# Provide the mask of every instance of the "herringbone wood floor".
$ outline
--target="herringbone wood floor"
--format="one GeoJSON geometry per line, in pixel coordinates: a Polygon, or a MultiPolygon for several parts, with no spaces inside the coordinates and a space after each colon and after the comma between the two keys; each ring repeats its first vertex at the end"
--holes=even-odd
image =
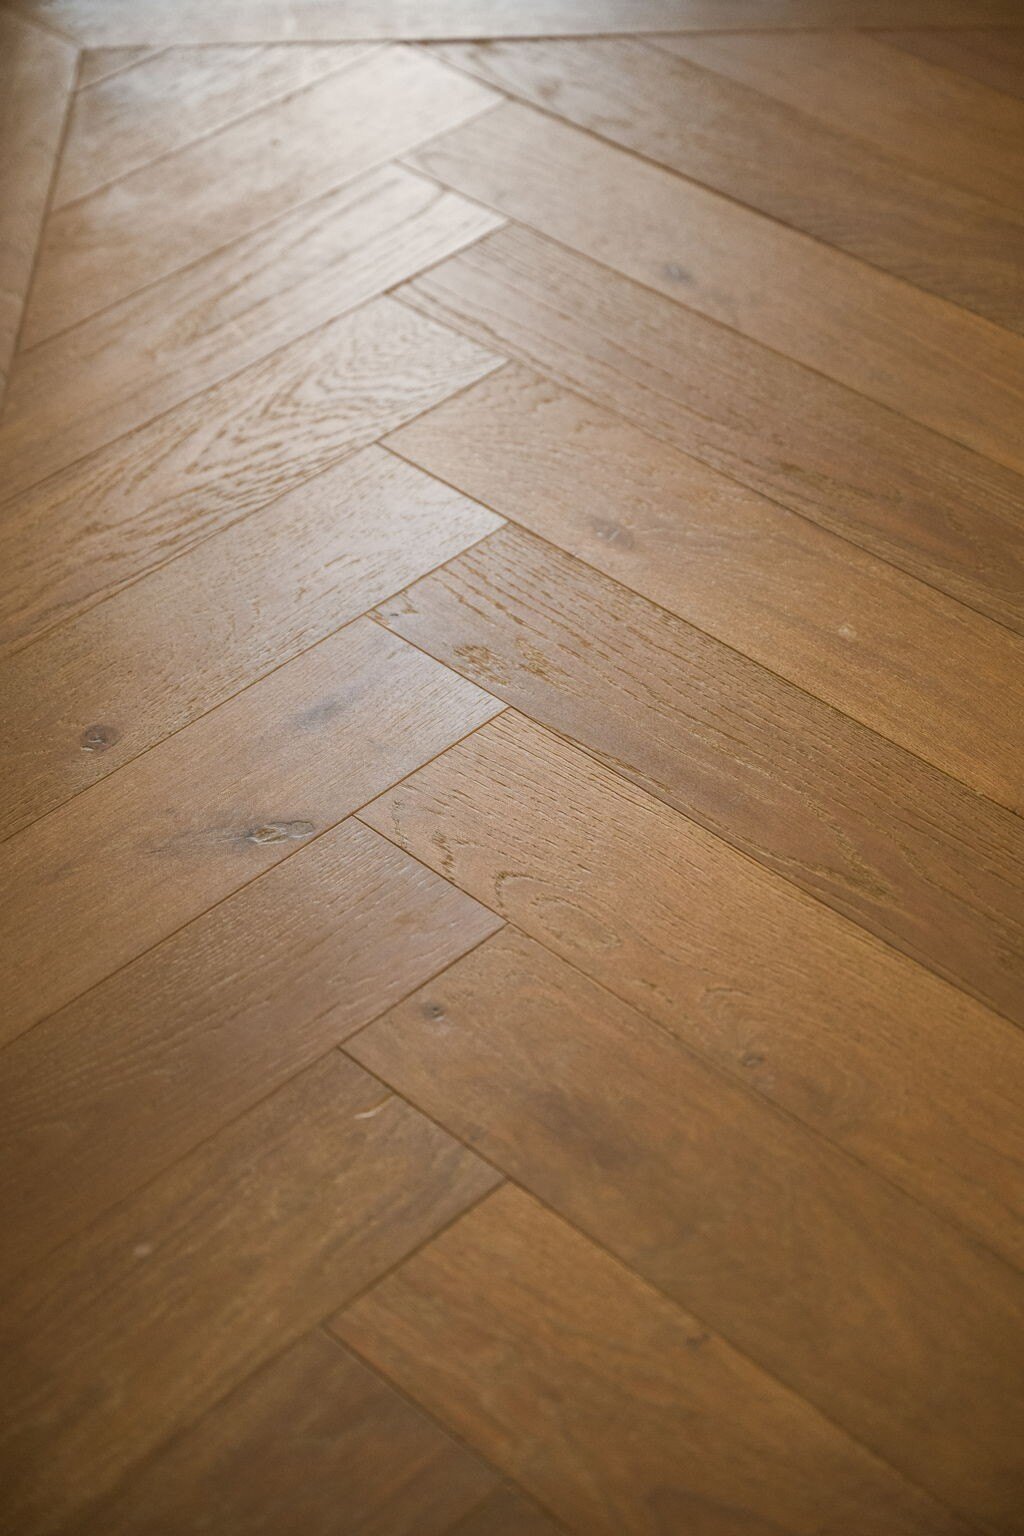
{"type": "Polygon", "coordinates": [[[1022,1532],[1023,997],[1021,960],[1024,19],[1012,0],[12,0],[0,10],[4,169],[0,228],[2,785],[3,1019],[0,1083],[4,1536],[770,1536],[943,1536],[1022,1532]]]}

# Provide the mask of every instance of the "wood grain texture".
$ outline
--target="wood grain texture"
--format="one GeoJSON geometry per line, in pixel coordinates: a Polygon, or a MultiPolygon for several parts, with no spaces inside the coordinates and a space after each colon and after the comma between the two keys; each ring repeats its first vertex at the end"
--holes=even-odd
{"type": "Polygon", "coordinates": [[[82,46],[99,47],[114,43],[310,41],[355,38],[426,38],[660,31],[676,28],[847,26],[925,27],[1011,23],[1019,18],[1015,0],[775,0],[767,13],[763,0],[425,0],[246,0],[241,4],[213,6],[200,0],[148,0],[143,8],[134,0],[18,0],[22,6],[73,35],[82,46]]]}
{"type": "Polygon", "coordinates": [[[0,946],[6,977],[5,1033],[15,1036],[248,882],[497,711],[498,702],[364,620],[357,620],[19,834],[0,848],[0,887],[12,913],[0,946]]]}
{"type": "Polygon", "coordinates": [[[499,360],[447,329],[424,323],[407,307],[385,298],[375,301],[284,348],[6,503],[0,526],[0,647],[15,647],[85,609],[247,513],[266,504],[497,366],[499,360]]]}
{"type": "Polygon", "coordinates": [[[7,494],[15,494],[380,294],[389,287],[488,233],[502,222],[497,216],[391,165],[308,204],[21,355],[9,391],[0,437],[7,494]]]}
{"type": "Polygon", "coordinates": [[[2,1108],[0,1206],[7,1235],[0,1267],[7,1279],[42,1258],[341,1041],[500,926],[500,920],[354,821],[347,821],[194,921],[0,1052],[0,1104],[2,1108]]]}
{"type": "Polygon", "coordinates": [[[1024,478],[914,424],[797,364],[524,229],[503,229],[398,290],[422,312],[456,327],[622,415],[645,430],[999,621],[1024,630],[1024,516],[1024,478]]]}
{"type": "Polygon", "coordinates": [[[1017,1365],[1024,1347],[1021,1277],[903,1195],[701,1062],[630,1008],[513,929],[497,935],[350,1041],[347,1051],[546,1203],[590,1235],[934,1496],[1001,1531],[1016,1531],[1022,1458],[1018,1432],[1024,1401],[1017,1365]]]}
{"type": "Polygon", "coordinates": [[[727,648],[525,532],[505,527],[378,610],[389,627],[542,723],[582,743],[606,763],[750,856],[1006,1014],[1021,1021],[1020,875],[1024,822],[727,648]]]}
{"type": "Polygon", "coordinates": [[[459,1517],[497,1481],[494,1473],[452,1441],[321,1330],[308,1334],[245,1382],[135,1475],[78,1528],[82,1536],[196,1536],[217,1531],[259,1536],[337,1536],[340,1509],[347,1536],[444,1536],[459,1517]]]}
{"type": "Polygon", "coordinates": [[[840,131],[869,142],[892,159],[908,162],[932,177],[1019,209],[1024,201],[1024,105],[946,70],[939,70],[862,32],[809,32],[707,34],[658,40],[675,54],[769,95],[840,131]]]}
{"type": "Polygon", "coordinates": [[[74,47],[4,8],[0,13],[0,403],[19,333],[59,147],[69,96],[74,84],[76,53],[74,47]]]}
{"type": "Polygon", "coordinates": [[[404,456],[965,782],[1014,810],[1024,807],[1024,641],[916,580],[689,458],[576,395],[512,365],[394,434],[387,442],[404,456]]]}
{"type": "Polygon", "coordinates": [[[565,1529],[532,1503],[506,1489],[501,1489],[486,1500],[482,1506],[451,1529],[450,1536],[556,1536],[565,1529]]]}
{"type": "Polygon", "coordinates": [[[141,62],[154,56],[159,51],[145,46],[137,47],[117,47],[83,50],[79,57],[77,89],[81,91],[141,62]]]}
{"type": "Polygon", "coordinates": [[[950,1536],[964,1527],[691,1317],[517,1189],[494,1194],[332,1322],[339,1335],[536,1495],[581,1536],[656,1536],[675,1529],[703,1536],[758,1536],[776,1530],[799,1536],[843,1536],[864,1526],[881,1536],[950,1536]]]}
{"type": "Polygon", "coordinates": [[[527,100],[928,291],[1015,330],[1024,330],[1024,310],[1019,273],[1024,254],[1024,212],[967,192],[886,156],[863,140],[834,130],[812,117],[733,80],[635,40],[622,38],[561,41],[458,43],[440,45],[437,54],[489,83],[527,100]]]}
{"type": "Polygon", "coordinates": [[[12,706],[0,751],[0,834],[9,835],[116,769],[335,631],[380,601],[500,526],[500,518],[376,448],[367,449],[333,467],[0,663],[0,688],[12,706]]]}
{"type": "Polygon", "coordinates": [[[352,180],[427,137],[493,105],[494,94],[475,82],[412,50],[390,49],[370,54],[309,87],[185,147],[56,212],[48,219],[25,321],[24,345],[32,346],[160,278],[253,231],[296,206],[352,180]]]}
{"type": "Polygon", "coordinates": [[[225,126],[350,65],[365,50],[356,45],[302,45],[290,47],[256,46],[245,48],[163,49],[79,93],[72,107],[52,204],[55,209],[225,126]]]}
{"type": "Polygon", "coordinates": [[[578,750],[510,710],[362,810],[359,817],[674,1034],[688,1046],[934,1209],[958,1222],[1011,1262],[1024,1268],[1024,1040],[1010,1024],[756,865],[578,750]]]}
{"type": "Polygon", "coordinates": [[[886,31],[880,34],[883,40],[932,63],[949,69],[980,82],[986,86],[1019,97],[1024,97],[1024,28],[959,29],[946,32],[929,28],[921,31],[886,31]]]}
{"type": "Polygon", "coordinates": [[[10,1473],[1,1505],[9,1526],[28,1536],[66,1530],[91,1501],[113,1489],[117,1480],[317,1322],[494,1185],[496,1174],[393,1096],[382,1105],[381,1086],[334,1052],[246,1115],[26,1276],[5,1298],[4,1344],[7,1369],[0,1443],[10,1473]]]}
{"type": "Polygon", "coordinates": [[[1024,409],[1024,339],[718,194],[518,103],[509,103],[437,139],[409,157],[408,163],[542,233],[918,422],[1017,470],[1024,468],[1020,423],[1024,409]]]}

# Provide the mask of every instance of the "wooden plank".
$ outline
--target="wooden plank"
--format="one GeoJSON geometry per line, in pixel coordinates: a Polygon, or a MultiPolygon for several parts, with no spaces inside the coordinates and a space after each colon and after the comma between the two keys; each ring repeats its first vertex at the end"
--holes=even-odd
{"type": "Polygon", "coordinates": [[[667,1029],[685,1044],[932,1208],[958,1222],[1010,1262],[1024,1267],[1024,1197],[1018,1172],[1024,1155],[1024,1040],[1010,1024],[756,865],[577,749],[509,711],[362,810],[359,817],[667,1029]]]}
{"type": "Polygon", "coordinates": [[[354,308],[496,228],[500,218],[391,165],[308,204],[21,355],[10,389],[0,439],[7,494],[13,495],[354,308]]]}
{"type": "Polygon", "coordinates": [[[523,531],[507,526],[381,607],[377,614],[389,627],[538,721],[583,744],[600,759],[750,856],[997,1009],[1022,1022],[1020,869],[1024,866],[1024,822],[695,629],[523,531]]]}
{"type": "Polygon", "coordinates": [[[186,145],[354,63],[366,49],[352,44],[161,50],[125,72],[119,72],[75,97],[54,194],[55,210],[186,145]]]}
{"type": "Polygon", "coordinates": [[[499,360],[447,329],[425,323],[407,307],[384,297],[296,341],[5,504],[0,527],[0,568],[6,573],[0,595],[0,647],[17,646],[98,602],[134,579],[279,496],[496,367],[499,360]]]}
{"type": "Polygon", "coordinates": [[[96,47],[119,43],[234,43],[346,39],[514,36],[660,31],[678,28],[843,26],[884,27],[983,25],[1018,20],[1017,0],[775,0],[766,14],[764,0],[428,0],[247,0],[242,4],[212,6],[203,0],[148,0],[143,8],[134,0],[19,0],[41,17],[71,33],[83,46],[96,47]]]}
{"type": "Polygon", "coordinates": [[[1024,105],[947,70],[939,70],[862,32],[800,32],[679,35],[657,41],[677,56],[724,75],[802,111],[838,131],[866,140],[891,158],[914,165],[928,175],[1018,209],[1024,204],[1024,105]]]}
{"type": "Polygon", "coordinates": [[[441,45],[437,54],[481,79],[664,165],[909,282],[1019,332],[1024,330],[1024,308],[1019,273],[1024,254],[1024,210],[1007,208],[898,163],[860,139],[831,130],[817,119],[716,73],[638,41],[622,38],[551,42],[500,42],[441,45]]]}
{"type": "Polygon", "coordinates": [[[932,63],[954,70],[987,86],[1020,97],[1024,97],[1024,28],[1007,28],[993,30],[965,28],[945,32],[929,28],[921,31],[887,31],[880,34],[883,40],[932,63]]]}
{"type": "Polygon", "coordinates": [[[82,1536],[164,1536],[212,1529],[255,1536],[337,1536],[339,1511],[343,1509],[345,1536],[444,1536],[458,1518],[498,1480],[480,1461],[452,1441],[321,1330],[310,1333],[245,1382],[188,1431],[163,1450],[77,1528],[82,1536]]]}
{"type": "Polygon", "coordinates": [[[480,1508],[453,1527],[450,1536],[558,1536],[564,1529],[531,1502],[506,1489],[501,1489],[488,1499],[480,1508]]]}
{"type": "Polygon", "coordinates": [[[333,1052],[28,1274],[6,1297],[4,1331],[6,1378],[0,1443],[7,1475],[2,1509],[11,1529],[28,1536],[73,1526],[76,1515],[172,1436],[495,1184],[495,1173],[393,1096],[382,1103],[381,1085],[333,1052]]]}
{"type": "Polygon", "coordinates": [[[493,92],[410,49],[378,51],[300,92],[203,138],[55,213],[47,222],[25,322],[24,345],[32,346],[164,276],[257,229],[279,215],[346,182],[493,104],[493,92]]]}
{"type": "Polygon", "coordinates": [[[141,62],[155,56],[158,51],[145,46],[137,47],[115,47],[85,50],[80,54],[77,84],[77,89],[81,91],[141,62]]]}
{"type": "Polygon", "coordinates": [[[414,152],[408,163],[581,253],[850,387],[1020,472],[1024,465],[1020,430],[1024,339],[677,175],[517,103],[509,103],[414,152]]]}
{"type": "Polygon", "coordinates": [[[504,229],[404,286],[400,294],[423,312],[463,330],[631,420],[648,432],[1011,627],[1024,630],[1023,478],[768,350],[524,229],[504,229]]]}
{"type": "Polygon", "coordinates": [[[1024,1345],[1020,1276],[899,1192],[698,1060],[628,1007],[528,939],[506,929],[349,1042],[349,1052],[547,1204],[607,1248],[938,1499],[996,1530],[1016,1531],[1022,1457],[1018,1414],[1024,1406],[1018,1367],[1024,1345]]]}
{"type": "Polygon", "coordinates": [[[963,1526],[698,1322],[517,1189],[504,1188],[484,1202],[332,1321],[334,1331],[548,1505],[573,1530],[599,1536],[651,1536],[688,1527],[714,1536],[783,1529],[799,1536],[841,1536],[866,1527],[881,1536],[950,1536],[963,1526]]]}
{"type": "Polygon", "coordinates": [[[136,1190],[501,925],[499,919],[355,822],[347,821],[194,921],[0,1052],[3,1158],[0,1191],[6,1241],[0,1269],[9,1280],[136,1190]]]}
{"type": "Polygon", "coordinates": [[[357,620],[17,835],[0,848],[0,885],[12,913],[0,943],[6,977],[5,1034],[13,1037],[248,882],[497,711],[498,702],[364,620],[357,620]]]}
{"type": "Polygon", "coordinates": [[[683,455],[596,406],[513,365],[396,432],[387,443],[419,465],[859,720],[1014,811],[1024,805],[1024,640],[912,578],[683,455]]]}
{"type": "Polygon", "coordinates": [[[0,751],[0,833],[7,836],[124,764],[501,525],[491,513],[374,447],[323,473],[0,663],[0,688],[10,705],[0,751]]]}
{"type": "Polygon", "coordinates": [[[72,45],[3,8],[0,12],[0,398],[1,402],[16,344],[60,144],[69,95],[73,87],[77,52],[72,45]]]}

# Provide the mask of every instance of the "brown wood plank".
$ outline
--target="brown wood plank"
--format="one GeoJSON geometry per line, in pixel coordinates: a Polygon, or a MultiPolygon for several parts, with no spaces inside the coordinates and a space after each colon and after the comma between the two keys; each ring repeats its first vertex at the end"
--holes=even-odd
{"type": "Polygon", "coordinates": [[[654,1020],[712,1062],[1024,1268],[1024,1040],[1012,1025],[758,866],[572,746],[509,711],[372,803],[359,817],[654,1020]]]}
{"type": "Polygon", "coordinates": [[[0,1441],[8,1473],[2,1504],[5,1520],[23,1536],[71,1528],[78,1513],[173,1435],[493,1185],[495,1173],[393,1096],[382,1103],[381,1085],[333,1052],[28,1274],[4,1299],[5,1390],[0,1441]]]}
{"type": "Polygon", "coordinates": [[[1022,1022],[1020,869],[1024,866],[1024,821],[572,558],[518,529],[506,527],[380,608],[379,616],[394,630],[539,722],[553,727],[728,842],[999,1010],[1022,1022]]]}
{"type": "Polygon", "coordinates": [[[357,44],[165,49],[79,94],[73,104],[54,193],[55,210],[180,148],[354,63],[365,50],[357,44]]]}
{"type": "Polygon", "coordinates": [[[8,835],[107,775],[499,526],[500,518],[374,447],[340,463],[15,654],[0,662],[0,687],[11,713],[0,746],[0,834],[8,835]]]}
{"type": "Polygon", "coordinates": [[[365,620],[357,620],[17,835],[0,848],[0,889],[11,913],[0,946],[6,979],[5,1034],[13,1037],[248,882],[497,711],[498,702],[365,620]]]}
{"type": "Polygon", "coordinates": [[[452,1528],[449,1536],[556,1536],[565,1529],[531,1502],[506,1489],[501,1489],[494,1494],[475,1512],[469,1515],[452,1528]]]}
{"type": "Polygon", "coordinates": [[[451,1440],[320,1329],[305,1336],[245,1382],[188,1431],[162,1451],[76,1529],[84,1536],[189,1536],[214,1529],[237,1536],[338,1536],[340,1510],[346,1536],[442,1536],[458,1518],[496,1482],[495,1474],[451,1440]]]}
{"type": "Polygon", "coordinates": [[[24,345],[31,346],[257,228],[300,204],[335,188],[493,104],[493,92],[412,49],[379,50],[303,90],[187,146],[54,213],[47,222],[25,321],[24,345]]]}
{"type": "Polygon", "coordinates": [[[497,216],[391,165],[308,204],[21,355],[10,386],[0,438],[6,492],[13,495],[376,296],[389,287],[491,231],[502,222],[497,216]]]}
{"type": "Polygon", "coordinates": [[[739,486],[587,401],[513,365],[400,430],[387,441],[399,453],[965,782],[1014,810],[1024,807],[1024,640],[800,517],[739,486]]]}
{"type": "Polygon", "coordinates": [[[1016,1531],[1023,1458],[1018,1430],[1024,1402],[1018,1366],[1024,1347],[1021,1277],[920,1206],[703,1063],[628,1007],[525,937],[506,929],[350,1041],[349,1053],[574,1223],[938,1499],[999,1531],[1016,1531]]]}
{"type": "Polygon", "coordinates": [[[493,1195],[332,1321],[337,1333],[542,1500],[580,1536],[653,1536],[688,1529],[712,1536],[755,1536],[783,1530],[796,1536],[844,1536],[863,1528],[881,1536],[950,1536],[963,1526],[698,1322],[518,1190],[506,1188],[493,1195]]]}
{"type": "Polygon", "coordinates": [[[946,70],[935,68],[865,33],[809,31],[800,33],[694,34],[657,40],[677,56],[724,75],[798,109],[834,129],[869,142],[893,159],[907,162],[931,176],[1019,209],[1024,203],[1024,105],[946,70]]]}
{"type": "Polygon", "coordinates": [[[338,460],[498,366],[498,360],[449,330],[424,323],[409,307],[381,298],[284,348],[5,504],[0,522],[0,646],[15,647],[85,609],[219,529],[284,494],[338,460]]]}
{"type": "Polygon", "coordinates": [[[6,1237],[0,1267],[6,1278],[18,1273],[169,1167],[183,1155],[500,926],[497,918],[357,823],[349,820],[195,921],[0,1051],[0,1203],[6,1237]]]}
{"type": "Polygon", "coordinates": [[[733,80],[638,41],[620,38],[567,41],[456,43],[439,46],[438,56],[501,88],[908,281],[1016,331],[1024,330],[1020,268],[1024,255],[1024,209],[1011,209],[936,179],[888,157],[863,140],[834,131],[816,119],[733,80]]]}
{"type": "Polygon", "coordinates": [[[1,403],[19,332],[58,153],[69,98],[74,82],[76,62],[75,47],[4,8],[0,13],[0,399],[1,403]]]}
{"type": "Polygon", "coordinates": [[[1024,98],[1024,28],[964,29],[945,31],[928,28],[920,31],[887,31],[879,34],[883,40],[934,64],[942,66],[978,81],[987,86],[1024,98]]]}
{"type": "Polygon", "coordinates": [[[77,90],[84,90],[124,70],[155,56],[158,51],[146,46],[131,47],[115,47],[84,50],[80,55],[77,82],[77,90]]]}
{"type": "Polygon", "coordinates": [[[629,419],[650,433],[1009,626],[1024,630],[1024,479],[769,350],[524,229],[504,229],[404,286],[400,293],[423,312],[465,331],[629,419]]]}
{"type": "Polygon", "coordinates": [[[204,0],[116,0],[18,0],[21,5],[71,33],[83,46],[97,47],[125,41],[132,43],[181,42],[198,43],[326,40],[353,38],[417,38],[662,31],[678,28],[845,26],[881,27],[944,26],[1012,22],[1019,18],[1015,0],[773,0],[768,9],[764,0],[244,0],[243,4],[211,5],[204,0]]]}
{"type": "Polygon", "coordinates": [[[1024,340],[1002,328],[659,167],[518,103],[509,103],[426,145],[408,160],[419,169],[581,253],[848,386],[856,391],[1019,471],[1024,467],[1020,425],[1024,409],[1024,340]]]}

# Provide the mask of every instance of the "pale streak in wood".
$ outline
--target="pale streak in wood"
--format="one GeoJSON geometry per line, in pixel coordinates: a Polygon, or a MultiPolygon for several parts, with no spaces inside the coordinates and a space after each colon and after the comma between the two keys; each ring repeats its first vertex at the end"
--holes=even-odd
{"type": "Polygon", "coordinates": [[[264,871],[498,711],[498,701],[361,618],[20,833],[0,848],[0,900],[9,912],[0,948],[5,977],[5,1035],[18,1034],[264,871]]]}
{"type": "Polygon", "coordinates": [[[7,1277],[33,1263],[168,1167],[183,1155],[499,927],[501,920],[351,819],[196,920],[0,1051],[0,1208],[8,1235],[0,1268],[7,1277]]]}
{"type": "Polygon", "coordinates": [[[633,1010],[516,931],[507,928],[355,1037],[346,1047],[360,1062],[796,1391],[933,1496],[1008,1533],[1017,1529],[1019,1479],[1024,1463],[1016,1416],[1024,1403],[1017,1366],[1024,1348],[1020,1276],[923,1208],[703,1063],[633,1010]]]}
{"type": "MultiPolygon", "coordinates": [[[[416,151],[407,161],[440,180],[686,306],[723,323],[897,411],[1013,468],[1024,469],[1020,424],[1024,414],[1024,339],[684,178],[514,102],[508,103],[416,151]]],[[[15,392],[30,359],[22,362],[15,392]]]]}
{"type": "Polygon", "coordinates": [[[72,107],[52,204],[56,209],[179,148],[353,63],[363,50],[357,45],[309,46],[163,50],[77,95],[72,107]]]}
{"type": "Polygon", "coordinates": [[[282,347],[382,293],[387,288],[483,236],[504,222],[498,216],[390,165],[308,204],[21,355],[0,426],[0,451],[8,495],[23,490],[282,347]]]}
{"type": "Polygon", "coordinates": [[[75,1527],[76,1515],[126,1473],[258,1368],[495,1184],[496,1175],[394,1096],[381,1106],[382,1086],[333,1052],[34,1269],[5,1297],[5,1387],[0,1442],[8,1472],[4,1514],[21,1536],[41,1536],[75,1527]]]}
{"type": "Polygon", "coordinates": [[[0,521],[0,649],[15,647],[71,617],[242,516],[274,500],[345,456],[499,366],[499,360],[450,330],[424,321],[406,306],[383,297],[298,340],[6,503],[0,521]]]}
{"type": "Polygon", "coordinates": [[[876,1536],[967,1536],[963,1526],[689,1315],[519,1190],[505,1188],[490,1197],[333,1321],[335,1332],[561,1516],[570,1530],[593,1536],[656,1536],[689,1529],[711,1536],[761,1536],[784,1530],[790,1536],[843,1536],[867,1528],[876,1536]]]}
{"type": "Polygon", "coordinates": [[[261,226],[294,207],[335,188],[496,102],[492,91],[410,49],[379,50],[294,95],[226,127],[54,213],[47,222],[26,317],[24,344],[29,347],[261,226]]]}
{"type": "Polygon", "coordinates": [[[76,56],[74,47],[4,8],[0,12],[0,403],[15,348],[58,153],[68,99],[74,81],[76,56]]]}
{"type": "Polygon", "coordinates": [[[1024,29],[999,28],[992,30],[976,29],[940,30],[930,29],[913,32],[886,31],[879,34],[883,40],[928,61],[972,78],[989,87],[1024,98],[1024,29]]]}
{"type": "Polygon", "coordinates": [[[362,810],[359,817],[669,1030],[703,1056],[964,1227],[1011,1262],[1024,1268],[1024,1040],[1010,1024],[768,872],[579,751],[510,711],[362,810]]]}
{"type": "Polygon", "coordinates": [[[377,614],[392,629],[533,718],[582,743],[603,761],[769,868],[1010,1017],[1024,1024],[1020,981],[1024,941],[1021,871],[1024,866],[1024,821],[678,619],[524,531],[507,526],[381,607],[377,614]]]}
{"type": "Polygon", "coordinates": [[[645,430],[1015,629],[1024,630],[1024,478],[757,344],[523,228],[506,228],[402,287],[401,297],[443,323],[457,327],[635,422],[645,430]]]}
{"type": "Polygon", "coordinates": [[[440,45],[434,52],[490,84],[529,101],[929,291],[1014,330],[1024,330],[1024,292],[1019,278],[1024,251],[1024,209],[1012,209],[938,180],[885,155],[864,140],[834,131],[814,118],[734,81],[636,39],[605,39],[440,45]]]}

